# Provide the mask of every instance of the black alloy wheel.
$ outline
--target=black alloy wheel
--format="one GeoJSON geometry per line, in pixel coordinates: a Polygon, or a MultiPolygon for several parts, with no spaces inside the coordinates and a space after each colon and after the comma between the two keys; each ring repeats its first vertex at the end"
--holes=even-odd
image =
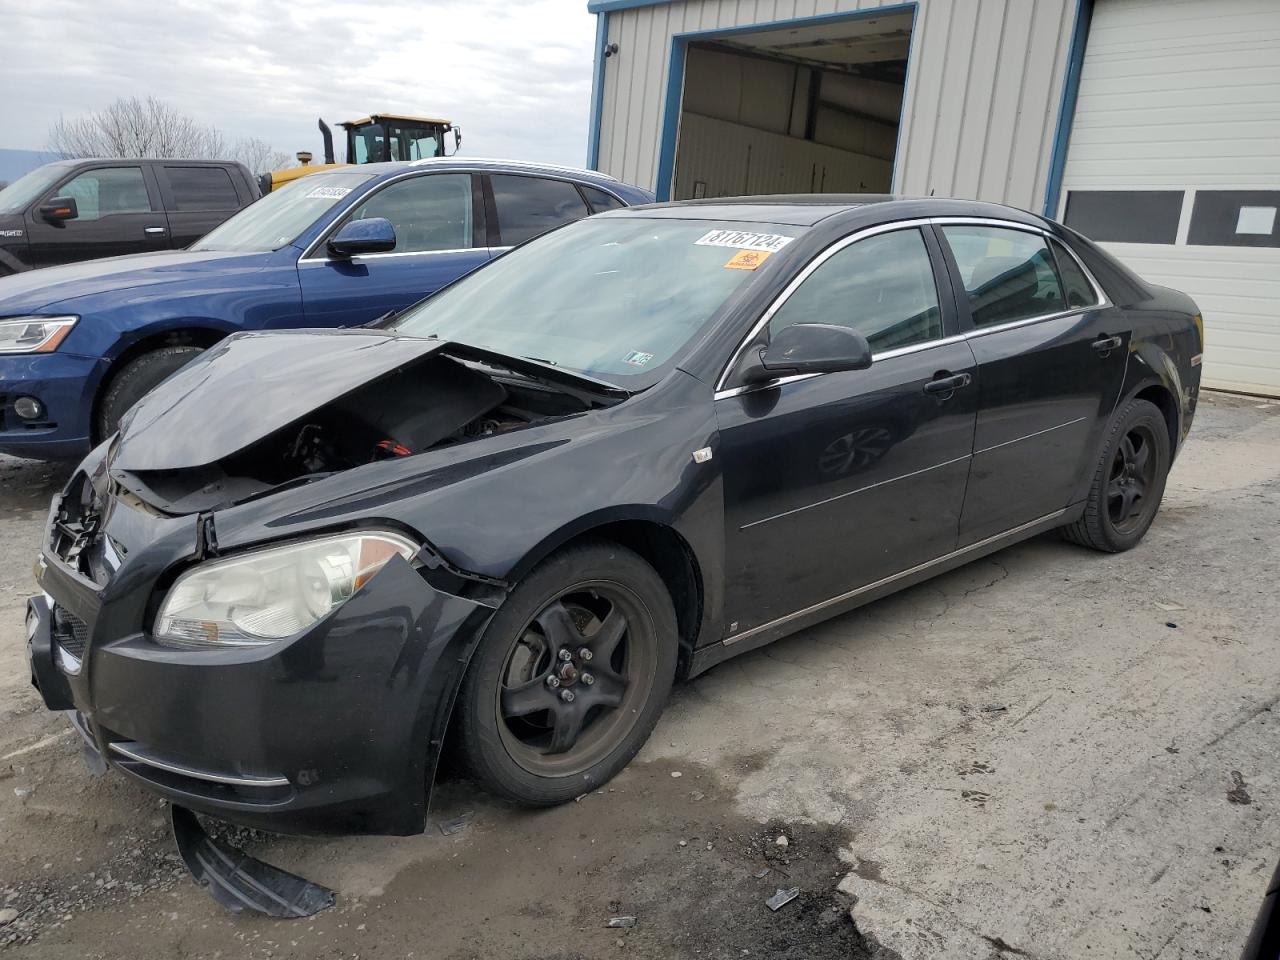
{"type": "Polygon", "coordinates": [[[1171,460],[1171,442],[1169,428],[1160,409],[1148,401],[1136,398],[1124,404],[1111,420],[1103,449],[1094,471],[1083,514],[1075,521],[1061,528],[1066,539],[1105,552],[1121,552],[1135,546],[1147,532],[1159,509],[1171,460]]]}
{"type": "Polygon", "coordinates": [[[495,615],[467,671],[457,706],[458,744],[470,771],[492,791],[522,804],[545,805],[570,800],[614,776],[643,745],[662,710],[674,676],[678,646],[674,610],[664,584],[653,569],[631,550],[603,541],[571,547],[552,556],[518,584],[495,615]]]}

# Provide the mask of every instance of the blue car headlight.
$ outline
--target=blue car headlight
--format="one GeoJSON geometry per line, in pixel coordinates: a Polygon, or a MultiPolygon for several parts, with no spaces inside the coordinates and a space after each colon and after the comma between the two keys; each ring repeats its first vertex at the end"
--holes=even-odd
{"type": "Polygon", "coordinates": [[[0,320],[0,354],[11,353],[46,353],[54,351],[70,332],[78,320],[77,316],[65,316],[47,317],[31,316],[0,320]]]}

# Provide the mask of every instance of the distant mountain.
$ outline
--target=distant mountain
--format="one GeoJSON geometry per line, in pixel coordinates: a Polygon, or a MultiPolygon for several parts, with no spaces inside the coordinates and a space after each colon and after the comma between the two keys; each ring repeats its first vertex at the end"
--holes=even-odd
{"type": "Polygon", "coordinates": [[[0,183],[12,182],[31,170],[44,164],[61,158],[59,154],[49,151],[10,149],[0,148],[0,183]]]}

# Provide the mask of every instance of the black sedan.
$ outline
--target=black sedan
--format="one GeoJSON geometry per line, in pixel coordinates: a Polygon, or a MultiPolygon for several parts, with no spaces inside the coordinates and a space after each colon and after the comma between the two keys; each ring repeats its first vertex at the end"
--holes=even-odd
{"type": "Polygon", "coordinates": [[[559,804],[606,782],[634,756],[653,728],[674,680],[1048,529],[1103,552],[1133,548],[1156,517],[1168,469],[1191,428],[1200,377],[1202,321],[1188,296],[1147,284],[1081,236],[1026,212],[978,202],[822,196],[695,202],[616,211],[564,227],[521,247],[375,329],[237,334],[202,355],[147,397],[81,466],[53,506],[27,621],[33,676],[50,710],[67,710],[101,759],[177,804],[278,831],[419,832],[446,733],[481,785],[522,804],[559,804]]]}

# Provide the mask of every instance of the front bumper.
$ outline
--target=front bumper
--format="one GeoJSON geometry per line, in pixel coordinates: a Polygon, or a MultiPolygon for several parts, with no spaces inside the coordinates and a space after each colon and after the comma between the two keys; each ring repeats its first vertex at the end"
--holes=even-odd
{"type": "Polygon", "coordinates": [[[81,457],[90,450],[91,401],[100,378],[103,360],[56,352],[51,353],[0,355],[0,454],[41,459],[64,459],[81,457]],[[45,408],[45,414],[35,421],[24,421],[14,410],[14,401],[23,396],[34,396],[45,408]]]}
{"type": "Polygon", "coordinates": [[[74,710],[79,726],[109,765],[174,802],[239,823],[284,833],[417,833],[424,829],[428,795],[452,702],[465,664],[493,610],[485,605],[432,587],[410,563],[394,559],[349,601],[307,633],[268,647],[219,650],[181,650],[158,645],[142,632],[111,635],[121,601],[48,556],[38,576],[46,596],[29,600],[29,650],[33,680],[50,710],[74,710]],[[75,645],[66,623],[82,624],[87,641],[80,657],[68,661],[62,644],[75,645]]]}

